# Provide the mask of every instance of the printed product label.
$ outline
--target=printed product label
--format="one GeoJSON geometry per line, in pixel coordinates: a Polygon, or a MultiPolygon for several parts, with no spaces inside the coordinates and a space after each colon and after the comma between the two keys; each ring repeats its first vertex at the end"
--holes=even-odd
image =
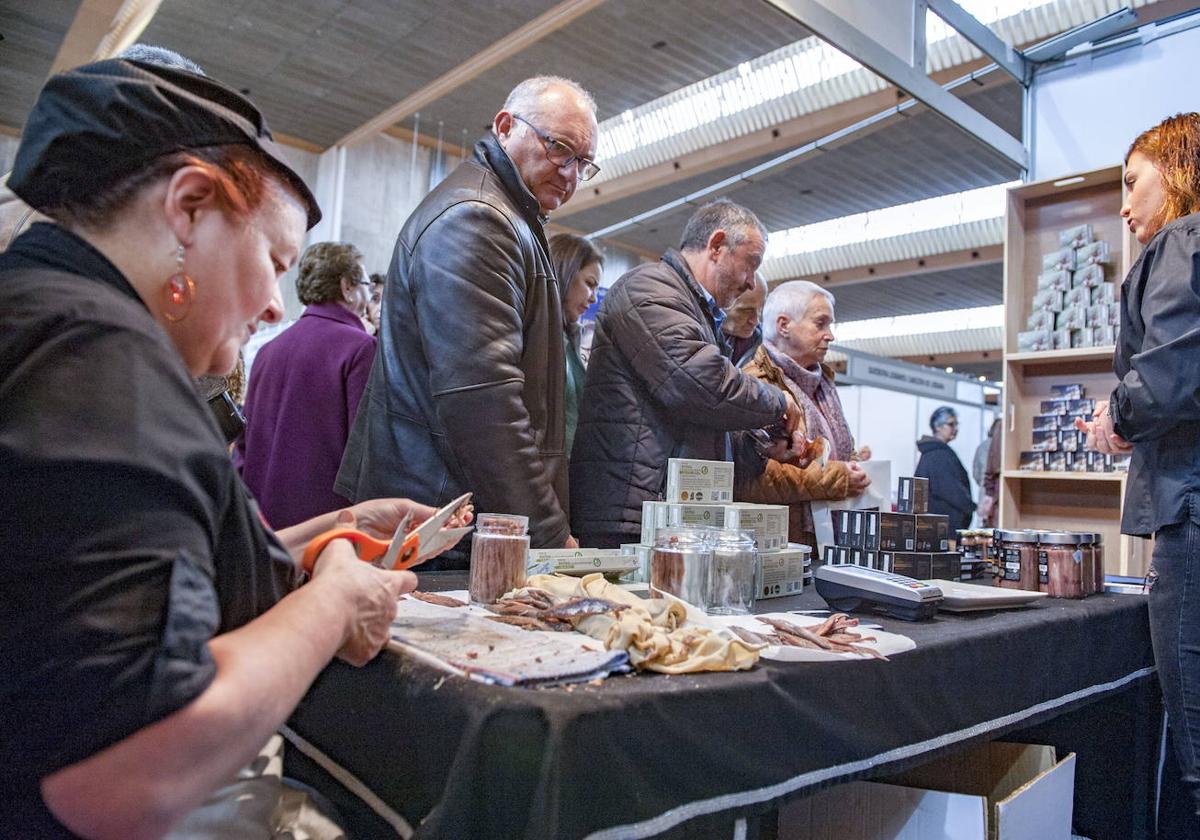
{"type": "Polygon", "coordinates": [[[1005,580],[1016,581],[1020,581],[1021,553],[1019,549],[1004,549],[1003,556],[1002,578],[1005,580]]]}
{"type": "Polygon", "coordinates": [[[1049,579],[1048,562],[1048,552],[1044,551],[1038,551],[1038,572],[1040,584],[1048,584],[1049,579]]]}

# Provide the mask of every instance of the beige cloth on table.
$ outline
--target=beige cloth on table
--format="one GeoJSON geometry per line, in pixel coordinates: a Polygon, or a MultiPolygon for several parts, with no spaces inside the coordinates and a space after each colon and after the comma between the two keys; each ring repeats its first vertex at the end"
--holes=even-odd
{"type": "Polygon", "coordinates": [[[526,587],[546,590],[558,601],[579,597],[599,598],[628,606],[615,616],[608,614],[586,616],[574,622],[577,630],[603,643],[609,650],[624,649],[635,668],[669,674],[678,674],[708,671],[749,670],[759,659],[759,649],[740,640],[724,638],[706,627],[682,627],[687,612],[679,602],[659,598],[644,599],[606,581],[600,573],[578,578],[561,575],[534,575],[527,580],[526,587]]]}

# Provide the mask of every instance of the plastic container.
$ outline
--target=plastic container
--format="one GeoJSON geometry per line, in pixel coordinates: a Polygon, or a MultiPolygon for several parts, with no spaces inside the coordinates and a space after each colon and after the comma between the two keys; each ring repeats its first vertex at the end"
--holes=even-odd
{"type": "Polygon", "coordinates": [[[1000,574],[997,584],[1004,588],[1012,588],[1039,592],[1038,560],[1038,532],[1019,530],[1007,530],[997,529],[996,534],[996,548],[1000,574]]]}
{"type": "Polygon", "coordinates": [[[527,533],[528,517],[518,515],[482,513],[477,515],[473,535],[469,581],[469,596],[472,603],[486,604],[493,603],[508,591],[525,586],[527,559],[530,539],[527,533]]]}
{"type": "Polygon", "coordinates": [[[1053,598],[1081,599],[1085,597],[1083,580],[1084,572],[1083,553],[1080,534],[1061,532],[1038,532],[1039,554],[1045,557],[1048,569],[1048,594],[1053,598]]]}
{"type": "Polygon", "coordinates": [[[713,548],[705,529],[683,527],[659,529],[656,535],[650,566],[650,590],[652,596],[665,591],[703,610],[707,610],[709,574],[713,558],[713,548]]]}
{"type": "Polygon", "coordinates": [[[711,529],[709,535],[713,551],[706,601],[706,611],[713,615],[743,615],[752,613],[756,589],[756,572],[759,560],[759,555],[753,537],[747,532],[730,529],[711,529]]]}

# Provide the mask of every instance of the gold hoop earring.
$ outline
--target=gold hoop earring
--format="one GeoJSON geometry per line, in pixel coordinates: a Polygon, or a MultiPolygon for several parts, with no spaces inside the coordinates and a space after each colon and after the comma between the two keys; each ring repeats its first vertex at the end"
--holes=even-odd
{"type": "Polygon", "coordinates": [[[165,282],[160,291],[160,304],[163,317],[173,324],[185,319],[191,311],[195,292],[195,284],[191,277],[184,271],[185,248],[181,245],[177,245],[176,254],[177,270],[165,282]]]}

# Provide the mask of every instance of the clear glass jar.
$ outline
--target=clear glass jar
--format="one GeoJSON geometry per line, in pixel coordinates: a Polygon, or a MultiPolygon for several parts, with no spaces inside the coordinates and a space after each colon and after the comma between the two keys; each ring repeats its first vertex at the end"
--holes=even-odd
{"type": "Polygon", "coordinates": [[[747,532],[730,529],[710,529],[709,536],[713,551],[706,601],[706,611],[713,615],[744,615],[752,612],[756,588],[756,574],[759,556],[753,537],[747,532]]]}
{"type": "Polygon", "coordinates": [[[713,558],[713,547],[704,529],[688,527],[658,529],[650,565],[650,589],[652,597],[661,591],[671,594],[702,610],[707,610],[707,602],[709,573],[713,558]]]}
{"type": "Polygon", "coordinates": [[[530,537],[527,535],[528,517],[518,515],[482,513],[476,516],[470,563],[469,596],[473,603],[492,604],[507,592],[525,585],[530,537]]]}
{"type": "Polygon", "coordinates": [[[1035,591],[1039,590],[1038,559],[1038,533],[1033,531],[1017,530],[998,530],[996,532],[996,549],[1000,571],[998,585],[1002,587],[1035,591]]]}
{"type": "Polygon", "coordinates": [[[1044,555],[1048,569],[1048,592],[1051,598],[1080,599],[1084,597],[1084,585],[1083,581],[1084,569],[1083,554],[1079,534],[1061,532],[1038,532],[1039,554],[1044,555]]]}

